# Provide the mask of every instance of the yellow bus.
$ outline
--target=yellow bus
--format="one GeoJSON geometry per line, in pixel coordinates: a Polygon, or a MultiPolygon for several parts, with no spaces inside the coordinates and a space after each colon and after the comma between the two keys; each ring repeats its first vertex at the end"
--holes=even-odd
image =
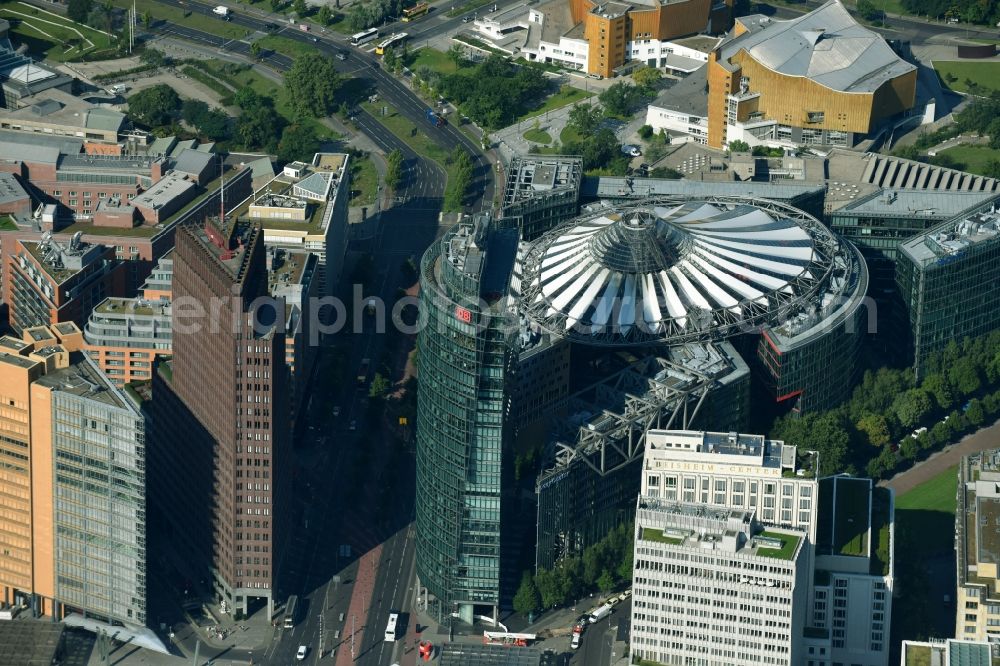
{"type": "Polygon", "coordinates": [[[403,14],[402,21],[407,22],[411,21],[429,12],[430,7],[427,2],[418,2],[417,4],[409,8],[403,9],[403,14]]]}
{"type": "Polygon", "coordinates": [[[407,33],[397,33],[392,35],[377,45],[375,51],[376,55],[384,55],[386,49],[402,43],[408,36],[407,33]]]}

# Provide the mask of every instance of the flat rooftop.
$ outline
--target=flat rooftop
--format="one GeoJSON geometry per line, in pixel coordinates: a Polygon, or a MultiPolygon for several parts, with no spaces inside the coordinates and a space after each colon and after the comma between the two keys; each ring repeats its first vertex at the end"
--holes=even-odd
{"type": "Polygon", "coordinates": [[[127,298],[109,297],[95,307],[94,312],[101,315],[118,316],[124,318],[131,316],[152,316],[170,313],[170,305],[165,302],[153,302],[138,298],[127,298]]]}
{"type": "Polygon", "coordinates": [[[646,467],[651,468],[657,460],[695,460],[723,464],[755,464],[760,467],[776,469],[795,469],[798,463],[797,447],[775,440],[767,440],[762,435],[746,434],[735,432],[725,433],[673,430],[653,430],[647,433],[646,467]]]}
{"type": "Polygon", "coordinates": [[[55,390],[120,408],[132,408],[117,391],[101,370],[81,352],[71,352],[70,357],[70,366],[47,373],[35,382],[41,386],[49,387],[55,390]]]}
{"type": "Polygon", "coordinates": [[[582,176],[582,158],[573,156],[562,156],[538,157],[516,157],[508,167],[504,191],[503,206],[508,206],[520,201],[533,199],[556,192],[579,189],[582,176]]]}
{"type": "Polygon", "coordinates": [[[945,219],[957,216],[972,208],[987,204],[991,201],[1000,199],[1000,192],[988,191],[959,191],[916,189],[885,189],[849,203],[836,211],[834,215],[852,214],[885,217],[933,217],[945,219]]]}
{"type": "Polygon", "coordinates": [[[917,263],[923,265],[942,262],[948,258],[958,256],[964,251],[978,244],[1000,239],[1000,212],[977,213],[959,220],[953,220],[933,228],[904,242],[900,247],[901,252],[917,263]]]}
{"type": "Polygon", "coordinates": [[[271,290],[281,286],[299,284],[303,277],[309,258],[310,254],[306,252],[289,252],[280,249],[272,259],[271,269],[268,274],[269,286],[271,290]]]}
{"type": "MultiPolygon", "coordinates": [[[[80,267],[69,266],[63,263],[55,263],[48,259],[49,255],[43,250],[40,241],[21,241],[21,245],[45,270],[52,280],[61,285],[95,261],[103,259],[104,255],[103,246],[84,245],[82,251],[73,256],[80,257],[81,263],[80,267]]],[[[57,253],[60,258],[67,256],[57,253]]]]}
{"type": "Polygon", "coordinates": [[[976,537],[977,557],[979,562],[988,563],[1000,563],[1000,498],[976,496],[976,537]]]}

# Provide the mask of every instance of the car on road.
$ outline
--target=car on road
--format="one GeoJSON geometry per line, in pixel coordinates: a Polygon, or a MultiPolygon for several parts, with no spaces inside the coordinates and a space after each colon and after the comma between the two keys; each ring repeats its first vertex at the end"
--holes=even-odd
{"type": "Polygon", "coordinates": [[[352,420],[349,425],[349,431],[356,431],[357,427],[357,423],[356,420],[352,420]]]}
{"type": "Polygon", "coordinates": [[[642,155],[641,150],[638,146],[625,144],[621,148],[622,153],[628,156],[633,157],[638,157],[642,155]]]}
{"type": "Polygon", "coordinates": [[[272,23],[267,23],[264,27],[266,32],[273,32],[277,31],[280,27],[276,24],[272,23]]]}
{"type": "Polygon", "coordinates": [[[467,23],[471,21],[472,19],[472,17],[468,16],[466,16],[462,18],[462,22],[465,23],[467,23]]]}
{"type": "Polygon", "coordinates": [[[344,61],[346,61],[347,57],[347,52],[345,51],[338,51],[335,57],[339,60],[344,61]]]}
{"type": "Polygon", "coordinates": [[[305,645],[299,645],[296,655],[296,659],[299,661],[303,661],[306,657],[308,652],[308,647],[305,645]]]}

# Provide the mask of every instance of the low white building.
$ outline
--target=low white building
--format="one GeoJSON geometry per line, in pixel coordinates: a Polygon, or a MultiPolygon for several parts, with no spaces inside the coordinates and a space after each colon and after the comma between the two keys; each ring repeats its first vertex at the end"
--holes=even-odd
{"type": "Polygon", "coordinates": [[[691,141],[706,145],[708,140],[708,116],[707,67],[703,66],[692,74],[662,92],[647,108],[646,123],[657,132],[664,130],[671,138],[672,143],[691,141]]]}

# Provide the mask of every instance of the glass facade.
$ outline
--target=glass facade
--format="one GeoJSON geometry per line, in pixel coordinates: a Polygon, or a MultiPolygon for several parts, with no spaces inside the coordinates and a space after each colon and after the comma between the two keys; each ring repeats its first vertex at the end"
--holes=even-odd
{"type": "Polygon", "coordinates": [[[511,339],[504,313],[517,236],[515,230],[493,231],[463,225],[425,253],[421,267],[421,308],[428,320],[418,336],[422,386],[418,396],[416,524],[416,563],[421,582],[438,601],[437,612],[442,615],[457,611],[470,620],[475,605],[496,607],[499,603],[501,502],[501,474],[510,431],[506,422],[509,400],[507,385],[511,359],[511,339]]]}
{"type": "Polygon", "coordinates": [[[1000,326],[1000,291],[994,286],[1000,282],[1000,216],[993,214],[989,216],[975,216],[977,221],[950,222],[904,245],[897,266],[896,280],[906,309],[906,317],[910,326],[914,366],[918,379],[922,376],[923,365],[930,354],[942,350],[952,341],[960,342],[963,338],[979,336],[1000,326]]]}
{"type": "Polygon", "coordinates": [[[119,621],[133,625],[144,625],[146,620],[146,517],[144,420],[136,410],[59,390],[54,392],[52,401],[53,445],[55,460],[55,509],[54,513],[56,598],[65,605],[105,621],[119,621]]]}

